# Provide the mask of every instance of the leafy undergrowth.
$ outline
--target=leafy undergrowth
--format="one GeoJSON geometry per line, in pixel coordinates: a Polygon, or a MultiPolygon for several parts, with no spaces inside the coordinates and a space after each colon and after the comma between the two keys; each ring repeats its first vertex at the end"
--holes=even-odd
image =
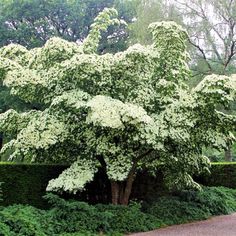
{"type": "Polygon", "coordinates": [[[194,191],[184,191],[180,193],[175,196],[163,197],[159,198],[153,203],[149,205],[144,206],[146,212],[162,220],[163,224],[169,225],[185,223],[198,220],[206,219],[212,216],[219,215],[229,214],[236,211],[236,189],[231,189],[223,187],[205,187],[202,191],[198,192],[194,191]]]}
{"type": "Polygon", "coordinates": [[[222,187],[206,187],[201,192],[189,191],[184,191],[174,196],[162,197],[155,200],[155,202],[142,204],[136,203],[131,203],[128,207],[98,204],[93,206],[83,202],[73,201],[66,201],[55,195],[49,194],[45,197],[53,207],[49,210],[41,210],[30,206],[18,205],[9,206],[1,209],[0,214],[0,234],[6,236],[48,236],[94,236],[99,234],[103,234],[117,236],[123,233],[146,231],[158,228],[165,225],[179,224],[209,218],[210,216],[226,214],[236,211],[236,190],[222,187]]]}

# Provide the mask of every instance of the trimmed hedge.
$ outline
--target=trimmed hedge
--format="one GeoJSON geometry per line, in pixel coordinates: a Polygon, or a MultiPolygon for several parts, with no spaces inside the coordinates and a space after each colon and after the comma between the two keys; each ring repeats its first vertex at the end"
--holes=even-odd
{"type": "Polygon", "coordinates": [[[47,203],[46,201],[42,199],[42,195],[44,195],[47,184],[50,179],[54,178],[60,174],[67,166],[60,165],[46,165],[24,164],[0,163],[0,182],[2,182],[1,189],[2,187],[3,197],[2,195],[3,201],[0,203],[3,205],[10,205],[15,203],[22,204],[29,204],[39,208],[43,207],[44,208],[47,203]]]}
{"type": "MultiPolygon", "coordinates": [[[[3,194],[3,200],[0,205],[6,206],[14,204],[27,204],[44,209],[49,207],[47,201],[42,198],[46,193],[46,188],[48,181],[52,179],[57,177],[62,171],[68,167],[68,165],[37,164],[28,164],[12,163],[0,162],[0,182],[4,182],[1,186],[3,194]]],[[[110,198],[110,191],[109,182],[103,172],[99,172],[95,177],[96,181],[94,181],[88,184],[86,191],[84,191],[75,195],[64,194],[62,195],[65,199],[73,197],[74,198],[81,201],[85,201],[89,203],[109,203],[111,199],[110,198]]]]}
{"type": "MultiPolygon", "coordinates": [[[[65,165],[30,164],[0,163],[0,182],[2,182],[3,200],[0,204],[7,206],[15,203],[22,204],[28,204],[40,208],[48,208],[48,203],[41,197],[46,194],[45,190],[49,180],[58,176],[67,166],[65,165]]],[[[168,190],[164,187],[161,169],[156,177],[149,176],[148,173],[140,173],[138,174],[134,183],[131,199],[146,200],[151,200],[159,196],[162,196],[168,194],[168,190]]],[[[64,199],[73,197],[74,199],[91,203],[109,203],[111,199],[110,189],[110,185],[105,174],[100,171],[95,177],[96,180],[87,185],[86,191],[75,195],[63,194],[64,199]]],[[[203,175],[195,179],[202,184],[208,186],[223,186],[232,188],[236,188],[236,163],[213,163],[211,170],[211,175],[203,175]]]]}
{"type": "Polygon", "coordinates": [[[236,189],[236,162],[215,162],[217,163],[212,163],[211,172],[211,174],[206,174],[196,178],[202,184],[208,186],[222,186],[236,189]]]}

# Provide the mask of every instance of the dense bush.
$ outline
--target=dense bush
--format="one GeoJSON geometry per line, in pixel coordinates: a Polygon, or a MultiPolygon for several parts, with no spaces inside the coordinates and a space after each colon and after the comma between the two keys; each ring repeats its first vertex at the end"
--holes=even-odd
{"type": "Polygon", "coordinates": [[[162,220],[164,224],[170,225],[175,224],[185,223],[191,221],[205,219],[211,216],[215,215],[228,214],[236,211],[236,189],[232,189],[221,187],[204,187],[202,191],[183,191],[175,196],[163,197],[159,198],[152,204],[145,207],[146,212],[162,220]]]}
{"type": "Polygon", "coordinates": [[[0,163],[0,182],[3,182],[2,186],[3,196],[3,200],[0,205],[24,204],[28,204],[36,207],[43,208],[47,208],[47,202],[41,198],[45,194],[47,185],[49,180],[58,176],[67,166],[60,165],[54,166],[56,165],[36,164],[32,164],[0,163]]]}
{"type": "Polygon", "coordinates": [[[158,228],[161,224],[157,218],[146,213],[141,212],[141,204],[133,203],[128,206],[129,207],[117,205],[108,205],[100,204],[92,206],[87,204],[87,203],[75,201],[66,201],[52,194],[48,194],[46,197],[53,207],[48,213],[47,217],[49,222],[53,224],[54,232],[57,233],[67,232],[69,233],[85,231],[94,232],[123,232],[121,233],[130,232],[134,232],[152,230],[150,229],[158,228]]]}
{"type": "Polygon", "coordinates": [[[84,202],[72,201],[66,201],[56,196],[57,195],[47,194],[46,199],[52,204],[53,208],[47,213],[48,223],[53,226],[55,234],[66,232],[68,233],[79,232],[83,231],[96,232],[103,231],[108,229],[108,219],[113,216],[107,212],[101,212],[97,210],[96,206],[92,206],[84,202]]]}
{"type": "Polygon", "coordinates": [[[204,209],[208,209],[211,215],[214,215],[229,214],[235,211],[236,211],[236,189],[231,189],[223,187],[206,187],[205,186],[204,191],[197,192],[193,191],[184,191],[180,194],[181,198],[183,201],[187,201],[189,203],[193,202],[197,205],[198,205],[204,209]]]}
{"type": "Polygon", "coordinates": [[[154,216],[147,213],[142,212],[141,209],[141,204],[140,204],[133,202],[129,205],[129,207],[119,205],[113,206],[115,205],[103,205],[101,204],[96,206],[97,209],[102,212],[109,212],[112,216],[112,217],[108,219],[109,231],[126,232],[136,232],[147,231],[153,229],[158,228],[164,224],[158,219],[154,216]]]}
{"type": "Polygon", "coordinates": [[[46,221],[44,224],[43,221],[47,220],[43,217],[45,216],[45,212],[36,208],[30,206],[18,205],[13,205],[15,206],[10,206],[0,211],[0,232],[5,236],[31,236],[35,235],[40,236],[45,236],[48,234],[45,234],[43,228],[42,230],[42,225],[46,225],[46,221]]]}
{"type": "Polygon", "coordinates": [[[226,214],[236,211],[236,189],[232,189],[221,187],[204,187],[202,191],[198,192],[194,191],[184,191],[173,196],[158,197],[153,203],[144,203],[141,209],[141,204],[132,202],[128,207],[124,206],[106,205],[102,204],[90,205],[86,203],[73,200],[64,200],[55,195],[49,194],[45,197],[52,207],[48,210],[42,210],[29,206],[19,205],[15,205],[3,208],[0,212],[0,234],[6,236],[44,236],[48,235],[53,236],[92,236],[98,233],[103,232],[109,235],[120,235],[120,233],[146,231],[158,228],[163,225],[169,225],[189,222],[208,218],[213,215],[226,214]]]}
{"type": "Polygon", "coordinates": [[[49,194],[45,197],[52,205],[52,209],[45,211],[30,206],[16,205],[5,207],[0,213],[0,232],[7,236],[14,236],[18,235],[23,236],[31,236],[60,235],[69,236],[92,235],[96,233],[103,232],[113,235],[120,235],[119,233],[146,231],[158,228],[161,224],[157,218],[141,211],[141,204],[134,203],[127,207],[123,206],[105,205],[101,204],[92,206],[84,202],[80,202],[72,200],[68,201],[62,199],[55,195],[49,194]]]}
{"type": "Polygon", "coordinates": [[[204,209],[199,205],[195,203],[182,201],[179,197],[174,197],[170,196],[172,197],[162,197],[160,198],[152,205],[147,210],[148,213],[153,215],[160,219],[162,219],[165,224],[168,225],[178,224],[196,220],[206,219],[211,215],[208,209],[204,209]]]}
{"type": "Polygon", "coordinates": [[[230,188],[236,188],[236,162],[225,162],[221,163],[213,163],[211,169],[210,168],[211,174],[209,174],[201,175],[199,178],[198,176],[198,181],[202,184],[206,186],[222,186],[230,188]]]}
{"type": "Polygon", "coordinates": [[[1,189],[2,182],[0,182],[0,201],[4,200],[2,198],[2,187],[1,189]]]}

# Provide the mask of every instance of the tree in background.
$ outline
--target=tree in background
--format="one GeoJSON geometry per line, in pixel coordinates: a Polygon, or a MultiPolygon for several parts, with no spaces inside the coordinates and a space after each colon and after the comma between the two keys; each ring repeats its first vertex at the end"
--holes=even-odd
{"type": "Polygon", "coordinates": [[[194,59],[197,66],[195,69],[197,73],[205,75],[214,73],[219,74],[228,75],[236,72],[235,65],[236,43],[236,0],[213,0],[207,1],[203,0],[191,1],[186,0],[179,3],[185,20],[184,22],[190,36],[190,42],[196,50],[193,53],[194,59]]]}
{"type": "MultiPolygon", "coordinates": [[[[15,0],[12,1],[4,0],[0,4],[0,30],[1,34],[0,45],[4,46],[10,43],[16,43],[29,48],[39,47],[45,44],[48,39],[54,36],[60,37],[67,40],[80,43],[87,37],[91,25],[96,15],[106,7],[114,6],[120,10],[120,18],[129,23],[133,17],[134,12],[133,1],[109,0],[91,0],[87,1],[83,0],[70,0],[66,1],[58,0],[25,0],[21,1],[15,0]]],[[[105,45],[112,48],[113,51],[119,51],[125,48],[127,33],[124,27],[119,27],[113,26],[108,29],[108,32],[103,32],[101,44],[103,52],[105,45]],[[108,34],[111,37],[107,38],[108,34]]]]}
{"type": "Polygon", "coordinates": [[[17,160],[34,162],[69,163],[70,167],[61,173],[58,178],[50,181],[47,188],[48,191],[64,191],[75,192],[84,188],[86,183],[92,180],[98,168],[104,168],[111,183],[113,204],[128,204],[134,178],[138,170],[147,169],[154,172],[157,166],[162,165],[167,185],[171,188],[177,189],[184,188],[201,188],[192,178],[192,175],[208,169],[208,159],[202,155],[202,148],[210,146],[222,149],[233,135],[229,132],[235,124],[235,116],[220,112],[216,109],[219,104],[228,108],[229,102],[235,98],[236,84],[236,77],[216,76],[208,76],[196,87],[190,90],[186,84],[190,72],[186,62],[188,58],[186,51],[185,41],[187,37],[185,30],[174,22],[154,23],[150,25],[154,43],[148,47],[137,44],[120,53],[100,55],[96,53],[101,37],[101,30],[106,30],[109,25],[121,24],[114,9],[106,9],[98,15],[92,25],[90,33],[80,46],[74,43],[57,38],[50,39],[43,47],[30,50],[18,45],[12,45],[1,48],[0,53],[0,75],[6,85],[11,88],[11,92],[29,103],[41,103],[42,110],[32,110],[28,112],[20,113],[10,110],[0,115],[0,126],[2,131],[14,138],[3,147],[2,152],[11,152],[9,160],[17,160]]]}
{"type": "Polygon", "coordinates": [[[131,44],[134,43],[151,44],[152,42],[152,36],[149,29],[148,28],[149,24],[153,22],[166,20],[167,21],[174,21],[178,23],[182,23],[182,18],[180,14],[176,8],[174,3],[170,3],[169,1],[161,0],[139,0],[135,6],[136,10],[135,18],[132,20],[134,21],[129,24],[130,34],[129,41],[131,44]]]}
{"type": "MultiPolygon", "coordinates": [[[[213,74],[217,74],[228,75],[236,73],[236,0],[213,0],[207,1],[203,0],[191,1],[185,0],[183,1],[178,1],[180,7],[180,11],[183,13],[185,25],[190,36],[190,44],[193,46],[190,51],[193,60],[192,65],[193,74],[195,78],[192,83],[194,84],[203,78],[204,75],[213,74]]],[[[230,146],[228,146],[225,152],[225,161],[232,161],[232,151],[230,146]]],[[[235,102],[231,106],[236,107],[235,102]]]]}

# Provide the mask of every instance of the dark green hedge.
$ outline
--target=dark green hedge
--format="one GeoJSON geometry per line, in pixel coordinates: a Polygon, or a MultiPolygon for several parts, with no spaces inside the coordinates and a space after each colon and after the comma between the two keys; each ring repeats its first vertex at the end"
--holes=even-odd
{"type": "Polygon", "coordinates": [[[208,174],[198,177],[199,182],[207,186],[222,186],[236,189],[236,162],[225,162],[223,163],[213,163],[211,169],[211,174],[208,174]]]}
{"type": "Polygon", "coordinates": [[[43,207],[47,203],[42,199],[42,195],[44,195],[47,184],[50,179],[54,178],[60,174],[67,166],[53,165],[44,165],[26,164],[22,164],[0,163],[0,182],[3,182],[2,186],[1,186],[3,194],[3,200],[1,203],[4,205],[10,205],[14,203],[29,204],[38,207],[43,207]]]}
{"type": "MultiPolygon", "coordinates": [[[[63,165],[50,165],[22,164],[0,163],[0,182],[3,182],[2,186],[3,198],[2,205],[10,205],[15,203],[28,204],[41,208],[47,208],[47,202],[41,198],[46,193],[45,190],[49,180],[58,176],[67,166],[63,165]]],[[[134,183],[133,191],[131,197],[133,199],[146,200],[169,193],[163,184],[163,178],[160,170],[158,173],[157,177],[152,177],[147,174],[149,173],[140,173],[138,174],[134,183]]],[[[109,203],[111,198],[110,193],[110,186],[105,174],[100,171],[93,182],[87,185],[87,190],[81,193],[74,195],[63,194],[63,198],[73,198],[91,203],[109,203]]],[[[211,170],[212,175],[205,175],[195,178],[202,184],[208,186],[223,186],[232,188],[236,188],[236,163],[224,163],[220,164],[213,164],[211,170]]]]}
{"type": "MultiPolygon", "coordinates": [[[[47,202],[41,198],[46,194],[45,190],[49,180],[57,177],[62,171],[68,167],[67,165],[34,164],[20,164],[6,163],[0,162],[0,182],[3,182],[2,186],[1,186],[3,194],[3,200],[0,204],[5,206],[15,204],[13,203],[24,204],[28,204],[36,207],[43,208],[47,208],[47,202]]],[[[104,173],[99,172],[95,178],[97,180],[92,182],[87,185],[87,190],[82,192],[75,195],[63,194],[62,196],[65,198],[70,198],[72,197],[78,200],[85,201],[91,203],[106,203],[110,202],[110,191],[109,182],[104,174],[104,173]]]]}

